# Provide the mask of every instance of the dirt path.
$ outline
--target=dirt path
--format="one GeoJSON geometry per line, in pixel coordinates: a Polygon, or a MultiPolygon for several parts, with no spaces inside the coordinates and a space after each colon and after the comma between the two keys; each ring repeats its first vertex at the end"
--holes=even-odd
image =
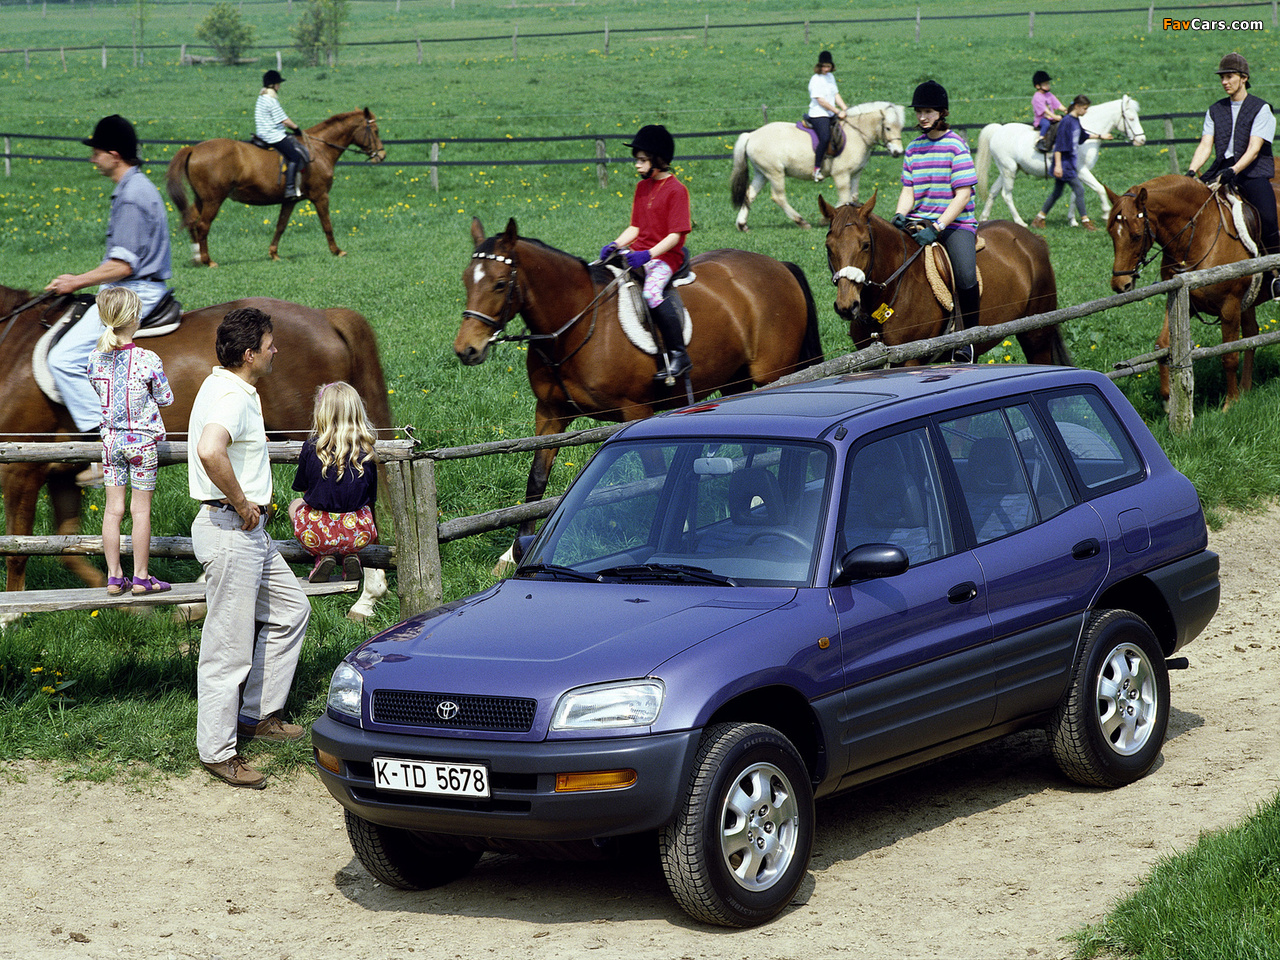
{"type": "Polygon", "coordinates": [[[1280,789],[1280,684],[1277,680],[1277,634],[1268,618],[1280,605],[1280,507],[1264,515],[1240,518],[1210,540],[1223,559],[1224,602],[1211,628],[1187,649],[1192,668],[1172,675],[1173,711],[1162,763],[1141,783],[1112,793],[1075,787],[1057,773],[1040,734],[1026,734],[821,805],[814,864],[796,905],[771,925],[752,931],[720,931],[693,925],[670,900],[655,860],[591,865],[486,857],[470,877],[441,890],[411,895],[377,885],[351,855],[338,806],[310,774],[271,783],[267,792],[234,791],[198,774],[144,792],[122,785],[63,784],[54,769],[23,763],[0,771],[0,833],[5,865],[0,882],[0,957],[323,958],[581,958],[586,950],[631,959],[832,957],[1059,958],[1071,953],[1062,935],[1102,917],[1113,900],[1131,889],[1159,856],[1191,846],[1201,831],[1230,825],[1280,789]]]}

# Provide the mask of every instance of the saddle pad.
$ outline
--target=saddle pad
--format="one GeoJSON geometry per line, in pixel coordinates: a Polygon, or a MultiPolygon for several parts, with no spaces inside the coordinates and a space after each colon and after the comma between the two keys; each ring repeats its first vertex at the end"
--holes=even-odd
{"type": "MultiPolygon", "coordinates": [[[[936,243],[930,245],[934,252],[934,257],[925,257],[926,274],[931,288],[939,304],[947,311],[952,311],[954,307],[954,300],[951,290],[951,284],[954,278],[947,252],[943,244],[936,243]]],[[[980,267],[975,266],[979,287],[979,297],[982,290],[982,276],[980,267]]],[[[978,251],[985,249],[985,240],[979,237],[975,246],[978,251]]]]}
{"type": "MultiPolygon", "coordinates": [[[[644,353],[655,357],[658,352],[657,345],[645,319],[646,315],[641,285],[632,278],[629,270],[608,266],[609,270],[620,279],[617,300],[617,313],[619,322],[629,341],[644,353]]],[[[691,316],[685,307],[683,319],[683,330],[686,346],[690,343],[693,331],[691,316]]],[[[691,273],[674,282],[674,286],[683,286],[696,280],[696,275],[691,273]]]]}

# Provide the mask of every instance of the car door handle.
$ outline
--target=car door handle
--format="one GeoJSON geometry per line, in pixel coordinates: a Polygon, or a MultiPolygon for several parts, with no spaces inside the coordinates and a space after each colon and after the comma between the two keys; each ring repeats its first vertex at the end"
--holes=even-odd
{"type": "Polygon", "coordinates": [[[977,587],[975,583],[971,582],[963,582],[952,587],[948,592],[948,599],[950,603],[955,604],[967,602],[973,599],[977,596],[977,587]]]}
{"type": "Polygon", "coordinates": [[[1098,540],[1094,538],[1090,538],[1079,542],[1072,547],[1072,555],[1074,559],[1081,560],[1089,559],[1097,556],[1100,552],[1100,544],[1098,540]]]}

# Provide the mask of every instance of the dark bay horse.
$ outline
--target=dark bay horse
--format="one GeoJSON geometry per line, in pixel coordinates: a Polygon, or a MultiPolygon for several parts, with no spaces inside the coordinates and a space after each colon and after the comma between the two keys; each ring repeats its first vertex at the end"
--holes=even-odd
{"type": "MultiPolygon", "coordinates": [[[[917,256],[899,274],[899,270],[920,248],[908,234],[872,213],[876,200],[875,193],[865,204],[833,207],[820,195],[819,206],[830,227],[825,245],[836,291],[835,312],[850,323],[850,336],[859,350],[877,339],[890,346],[942,336],[950,313],[937,300],[926,273],[925,253],[917,256]],[[886,304],[893,312],[882,324],[872,314],[886,304]]],[[[979,225],[978,235],[987,244],[976,256],[983,288],[979,319],[984,327],[1058,309],[1056,281],[1044,239],[1009,221],[992,221],[979,225]]],[[[1070,365],[1072,361],[1057,325],[1019,333],[1017,337],[1029,363],[1070,365]]],[[[985,353],[1000,340],[976,342],[975,354],[985,353]]],[[[908,361],[908,366],[926,363],[920,359],[908,361]]]]}
{"type": "MultiPolygon", "coordinates": [[[[280,300],[251,298],[188,312],[177,331],[163,336],[141,338],[139,343],[160,356],[175,396],[174,405],[162,409],[169,440],[184,440],[194,396],[216,361],[214,348],[216,327],[229,310],[255,306],[271,316],[278,352],[273,373],[258,383],[269,439],[304,439],[309,432],[316,389],[323,383],[347,379],[364,398],[371,420],[379,429],[393,426],[375,334],[363,316],[347,308],[316,309],[280,300]]],[[[15,309],[31,299],[29,292],[0,287],[0,324],[0,397],[0,442],[25,442],[89,438],[79,433],[65,407],[49,400],[37,384],[31,368],[35,342],[45,333],[43,305],[9,316],[15,309]]],[[[39,491],[47,483],[57,534],[74,535],[80,531],[81,495],[73,477],[85,464],[13,463],[1,465],[6,534],[31,535],[39,491]]],[[[66,557],[64,563],[93,587],[105,584],[102,574],[83,557],[66,557]]],[[[6,557],[7,590],[22,590],[25,585],[26,556],[6,557]]]]}
{"type": "Polygon", "coordinates": [[[245,142],[228,139],[211,139],[179,150],[168,166],[167,191],[191,236],[193,263],[216,266],[209,256],[207,240],[210,227],[226,198],[254,206],[282,205],[269,250],[271,259],[278,260],[278,244],[296,205],[303,199],[311,199],[333,255],[345,255],[335,242],[330,216],[328,195],[333,182],[335,162],[350,145],[355,144],[375,164],[385,159],[386,152],[381,142],[375,116],[367,108],[336,115],[304,131],[303,141],[313,160],[297,179],[303,197],[285,200],[281,155],[275,149],[264,149],[245,142]],[[184,181],[190,185],[195,201],[189,204],[184,181]]]}
{"type": "MultiPolygon", "coordinates": [[[[1132,187],[1122,195],[1106,190],[1112,205],[1107,227],[1115,249],[1111,286],[1118,294],[1134,288],[1139,272],[1152,255],[1152,245],[1161,246],[1161,279],[1170,279],[1177,274],[1250,259],[1253,255],[1244,247],[1226,202],[1197,179],[1181,175],[1163,175],[1132,187]]],[[[1258,294],[1257,275],[1247,276],[1189,290],[1191,309],[1220,319],[1223,343],[1258,334],[1255,305],[1258,294]]],[[[1239,353],[1222,354],[1227,395],[1222,409],[1227,409],[1252,384],[1253,350],[1244,351],[1242,366],[1239,353]],[[1239,384],[1236,370],[1241,367],[1239,384]]],[[[1169,399],[1169,369],[1163,361],[1159,366],[1162,397],[1169,399]]],[[[1169,347],[1169,323],[1167,309],[1157,345],[1169,347]]]]}
{"type": "MultiPolygon", "coordinates": [[[[506,326],[518,313],[528,327],[527,373],[536,400],[535,423],[537,436],[564,432],[580,415],[606,421],[628,421],[648,417],[657,410],[682,406],[687,402],[682,384],[668,387],[654,381],[655,359],[630,343],[618,319],[618,289],[609,271],[533,239],[520,237],[513,218],[502,233],[487,239],[480,221],[473,218],[471,232],[476,249],[462,277],[468,298],[453,348],[463,365],[481,364],[506,326]]],[[[746,251],[723,249],[697,255],[690,263],[697,280],[678,289],[694,322],[688,350],[693,362],[692,387],[695,397],[742,392],[822,360],[815,305],[803,272],[795,265],[746,251]]],[[[526,503],[542,498],[558,449],[537,450],[527,482],[526,503]]],[[[533,520],[521,527],[521,533],[533,532],[533,520]]]]}

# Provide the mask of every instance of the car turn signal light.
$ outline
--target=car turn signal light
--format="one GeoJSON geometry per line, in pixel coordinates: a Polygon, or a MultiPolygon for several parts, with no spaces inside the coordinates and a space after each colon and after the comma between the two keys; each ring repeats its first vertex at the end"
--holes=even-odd
{"type": "Polygon", "coordinates": [[[633,786],[637,781],[637,772],[631,769],[622,769],[618,770],[580,772],[574,773],[563,773],[556,776],[555,792],[568,792],[619,789],[633,786]]]}

